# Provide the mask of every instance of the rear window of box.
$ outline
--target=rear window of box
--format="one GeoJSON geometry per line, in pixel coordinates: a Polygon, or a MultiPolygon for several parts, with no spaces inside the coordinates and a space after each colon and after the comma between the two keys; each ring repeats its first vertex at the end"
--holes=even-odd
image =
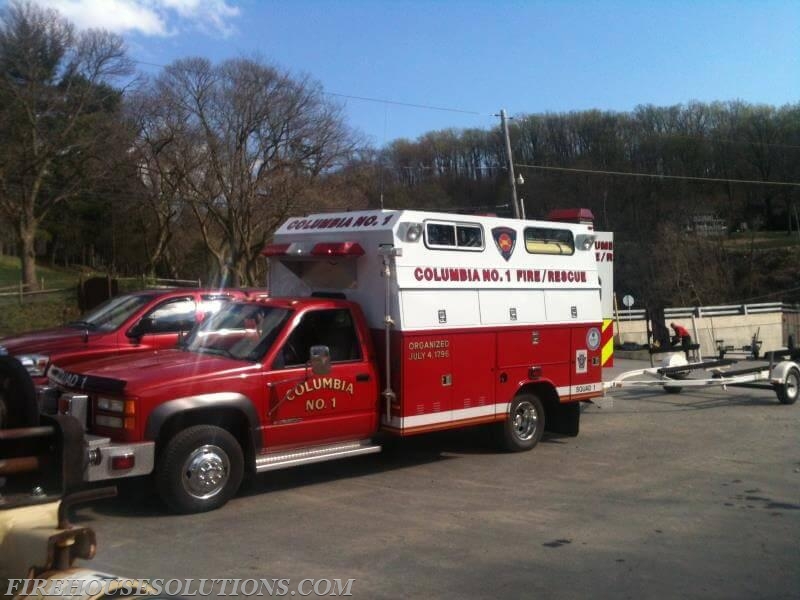
{"type": "Polygon", "coordinates": [[[425,224],[425,243],[427,247],[434,249],[453,249],[471,251],[481,251],[484,247],[484,240],[483,231],[481,225],[469,224],[441,223],[429,222],[425,224]]]}
{"type": "Polygon", "coordinates": [[[537,254],[564,255],[571,255],[575,252],[575,247],[573,234],[570,230],[535,227],[527,227],[524,231],[524,235],[525,247],[528,253],[537,254]]]}

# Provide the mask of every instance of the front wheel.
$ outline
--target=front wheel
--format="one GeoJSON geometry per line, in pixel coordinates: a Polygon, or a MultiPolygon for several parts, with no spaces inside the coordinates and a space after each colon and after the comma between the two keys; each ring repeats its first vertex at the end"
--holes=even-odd
{"type": "Polygon", "coordinates": [[[790,368],[787,373],[783,383],[775,386],[776,393],[781,404],[791,405],[795,403],[800,392],[800,371],[796,368],[790,368]]]}
{"type": "Polygon", "coordinates": [[[532,394],[522,394],[515,397],[511,404],[508,415],[500,430],[502,446],[508,451],[515,452],[530,450],[541,440],[545,423],[544,411],[541,402],[537,396],[532,394]]]}
{"type": "Polygon", "coordinates": [[[209,511],[221,507],[236,494],[242,481],[244,459],[241,447],[235,438],[227,431],[218,427],[206,425],[199,425],[185,429],[177,434],[169,441],[160,458],[156,471],[156,484],[160,496],[173,511],[180,513],[193,513],[209,511]]]}

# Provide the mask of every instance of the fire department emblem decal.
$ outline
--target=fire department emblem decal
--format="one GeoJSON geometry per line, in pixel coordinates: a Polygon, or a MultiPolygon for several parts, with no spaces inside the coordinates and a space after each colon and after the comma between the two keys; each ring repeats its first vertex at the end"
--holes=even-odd
{"type": "Polygon", "coordinates": [[[503,258],[507,261],[509,260],[514,250],[516,241],[516,230],[506,227],[498,227],[492,229],[492,234],[497,247],[503,258]]]}
{"type": "Polygon", "coordinates": [[[598,328],[594,327],[589,330],[587,334],[587,345],[590,350],[595,350],[599,347],[601,340],[601,336],[600,332],[598,328]]]}
{"type": "Polygon", "coordinates": [[[576,353],[576,373],[587,373],[588,354],[586,350],[578,350],[576,353]]]}

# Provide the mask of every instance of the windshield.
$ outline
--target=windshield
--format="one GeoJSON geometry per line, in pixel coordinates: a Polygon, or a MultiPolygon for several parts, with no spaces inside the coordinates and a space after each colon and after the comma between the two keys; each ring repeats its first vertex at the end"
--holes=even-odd
{"type": "Polygon", "coordinates": [[[81,320],[68,323],[67,326],[78,328],[87,328],[92,330],[111,331],[116,330],[144,305],[148,303],[154,298],[156,294],[138,294],[118,296],[110,299],[84,315],[81,320]]]}
{"type": "Polygon", "coordinates": [[[217,313],[206,320],[187,337],[184,349],[195,352],[215,354],[239,360],[260,361],[274,342],[292,311],[285,309],[266,306],[254,303],[233,303],[224,307],[217,313]]]}

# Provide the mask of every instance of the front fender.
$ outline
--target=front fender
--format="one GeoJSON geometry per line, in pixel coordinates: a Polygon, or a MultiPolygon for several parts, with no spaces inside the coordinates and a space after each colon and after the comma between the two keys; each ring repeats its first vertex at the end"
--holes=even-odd
{"type": "Polygon", "coordinates": [[[145,439],[157,440],[160,430],[169,419],[178,414],[198,410],[207,410],[215,408],[234,409],[242,414],[247,421],[253,447],[256,453],[261,449],[260,423],[255,406],[247,396],[234,392],[220,392],[218,393],[200,394],[172,400],[161,404],[153,410],[149,416],[145,431],[145,439]]]}

